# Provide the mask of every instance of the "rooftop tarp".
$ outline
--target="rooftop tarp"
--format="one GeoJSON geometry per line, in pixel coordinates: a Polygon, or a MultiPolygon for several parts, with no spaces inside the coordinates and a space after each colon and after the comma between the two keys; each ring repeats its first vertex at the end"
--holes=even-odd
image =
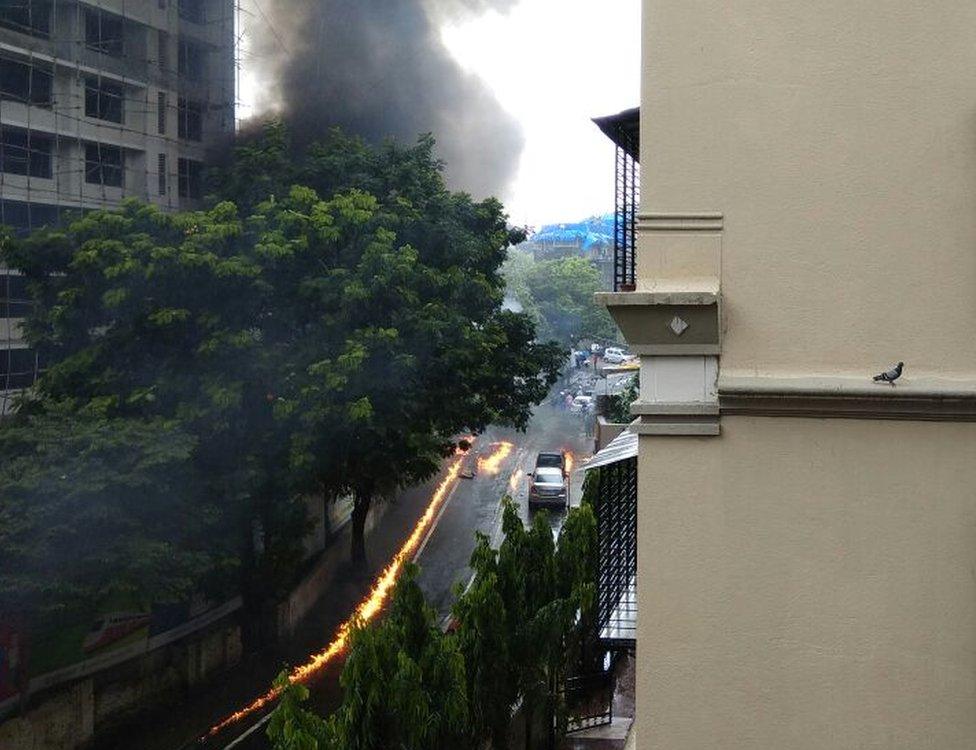
{"type": "Polygon", "coordinates": [[[585,251],[602,246],[609,247],[613,245],[614,222],[613,214],[595,217],[580,222],[545,225],[529,238],[529,242],[541,244],[577,244],[585,251]]]}

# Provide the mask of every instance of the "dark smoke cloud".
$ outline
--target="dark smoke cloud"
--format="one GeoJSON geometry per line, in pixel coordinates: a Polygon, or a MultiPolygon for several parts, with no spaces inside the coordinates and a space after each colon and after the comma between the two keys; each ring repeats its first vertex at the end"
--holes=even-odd
{"type": "Polygon", "coordinates": [[[503,194],[514,173],[524,141],[519,126],[478,79],[465,73],[448,53],[441,40],[435,19],[454,18],[491,9],[507,10],[516,0],[277,0],[264,6],[275,33],[262,34],[258,43],[261,60],[273,59],[269,72],[281,114],[299,144],[306,143],[335,125],[377,143],[388,136],[412,143],[420,133],[432,132],[438,143],[438,155],[447,162],[446,173],[451,186],[479,197],[503,194]]]}

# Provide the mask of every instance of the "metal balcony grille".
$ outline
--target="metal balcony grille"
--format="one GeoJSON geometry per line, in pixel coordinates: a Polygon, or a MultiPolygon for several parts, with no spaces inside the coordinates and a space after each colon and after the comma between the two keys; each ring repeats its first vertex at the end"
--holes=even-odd
{"type": "Polygon", "coordinates": [[[601,466],[598,491],[594,510],[597,520],[598,551],[597,610],[597,626],[601,640],[611,646],[631,647],[634,643],[636,635],[637,509],[637,458],[631,457],[601,466]]]}
{"type": "Polygon", "coordinates": [[[631,109],[615,115],[593,120],[616,145],[615,168],[614,259],[614,270],[613,279],[614,291],[633,289],[635,284],[635,226],[640,194],[639,139],[640,125],[640,109],[631,109]]]}

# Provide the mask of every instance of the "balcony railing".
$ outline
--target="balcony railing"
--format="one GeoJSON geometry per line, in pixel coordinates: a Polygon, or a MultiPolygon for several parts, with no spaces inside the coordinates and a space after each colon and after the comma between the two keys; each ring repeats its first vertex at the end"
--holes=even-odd
{"type": "Polygon", "coordinates": [[[631,109],[612,116],[594,119],[595,124],[616,144],[615,167],[614,260],[613,291],[632,291],[636,286],[635,269],[635,235],[636,219],[640,196],[640,168],[639,164],[640,118],[639,109],[631,109]]]}

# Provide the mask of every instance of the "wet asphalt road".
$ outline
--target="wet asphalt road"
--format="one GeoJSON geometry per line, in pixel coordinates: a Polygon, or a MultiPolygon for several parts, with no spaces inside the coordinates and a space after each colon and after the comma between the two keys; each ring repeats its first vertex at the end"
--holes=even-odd
{"type": "MultiPolygon", "coordinates": [[[[527,499],[528,486],[525,474],[533,469],[536,453],[561,450],[572,452],[575,467],[592,452],[592,439],[582,434],[582,421],[580,416],[544,407],[539,408],[527,431],[521,434],[510,430],[492,429],[475,443],[475,452],[490,453],[493,444],[503,440],[513,443],[513,450],[494,476],[479,473],[473,479],[461,479],[427,545],[417,560],[421,568],[419,583],[430,603],[441,617],[448,614],[454,600],[453,589],[456,583],[467,584],[471,574],[468,562],[475,543],[475,532],[479,531],[489,536],[495,546],[500,542],[501,498],[509,493],[518,504],[523,522],[530,523],[527,499]],[[513,489],[510,484],[514,473],[518,479],[513,489]]],[[[570,504],[578,504],[582,476],[573,473],[570,490],[570,504]]],[[[547,510],[555,534],[560,527],[565,516],[564,510],[547,510]]]]}

